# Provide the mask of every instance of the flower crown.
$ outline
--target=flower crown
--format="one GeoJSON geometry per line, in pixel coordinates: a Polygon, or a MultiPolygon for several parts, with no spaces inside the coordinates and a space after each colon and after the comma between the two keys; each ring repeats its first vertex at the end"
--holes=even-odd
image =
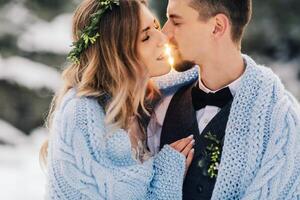
{"type": "Polygon", "coordinates": [[[67,59],[74,63],[78,64],[79,62],[80,56],[82,52],[88,48],[88,47],[96,42],[96,40],[100,35],[98,32],[99,28],[99,24],[100,20],[103,15],[108,9],[112,11],[113,5],[119,5],[119,0],[96,0],[99,1],[99,8],[95,13],[91,14],[91,20],[89,25],[84,28],[80,33],[81,34],[79,39],[77,42],[73,42],[72,46],[73,48],[69,53],[67,59]]]}

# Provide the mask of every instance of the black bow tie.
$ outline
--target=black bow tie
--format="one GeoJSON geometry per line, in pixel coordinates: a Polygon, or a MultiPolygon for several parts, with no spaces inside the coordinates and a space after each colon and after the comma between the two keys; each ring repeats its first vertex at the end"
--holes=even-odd
{"type": "Polygon", "coordinates": [[[233,97],[228,86],[220,90],[215,93],[207,93],[201,90],[198,85],[192,88],[192,102],[195,110],[199,110],[203,108],[208,105],[215,106],[221,108],[223,107],[233,99],[233,97]]]}

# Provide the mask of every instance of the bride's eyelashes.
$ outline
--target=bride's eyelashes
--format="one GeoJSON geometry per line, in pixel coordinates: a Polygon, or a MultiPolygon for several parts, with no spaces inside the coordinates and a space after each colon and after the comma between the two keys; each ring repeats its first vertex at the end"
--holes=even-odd
{"type": "MultiPolygon", "coordinates": [[[[157,21],[154,21],[154,27],[156,30],[160,30],[160,26],[157,21]]],[[[147,32],[146,36],[142,39],[142,42],[144,42],[150,39],[150,37],[147,32]]]]}
{"type": "Polygon", "coordinates": [[[142,38],[142,42],[144,42],[150,39],[150,36],[148,34],[143,40],[142,38]]]}

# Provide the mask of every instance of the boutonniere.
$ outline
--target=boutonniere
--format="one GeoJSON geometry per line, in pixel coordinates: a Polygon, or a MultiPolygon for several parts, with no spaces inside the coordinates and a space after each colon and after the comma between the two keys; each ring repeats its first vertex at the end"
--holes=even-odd
{"type": "Polygon", "coordinates": [[[210,132],[209,132],[204,135],[204,136],[208,141],[209,139],[209,143],[206,147],[203,153],[203,159],[201,159],[198,163],[199,167],[200,167],[204,170],[202,171],[204,176],[208,176],[211,178],[216,178],[218,173],[219,164],[221,159],[222,143],[217,139],[216,135],[215,135],[210,132]]]}

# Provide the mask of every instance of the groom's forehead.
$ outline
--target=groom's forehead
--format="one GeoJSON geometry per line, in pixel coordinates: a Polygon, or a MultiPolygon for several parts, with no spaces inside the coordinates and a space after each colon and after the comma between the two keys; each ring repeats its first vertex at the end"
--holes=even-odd
{"type": "Polygon", "coordinates": [[[176,8],[184,6],[184,5],[188,5],[190,1],[191,0],[169,0],[168,4],[168,8],[176,8]]]}
{"type": "Polygon", "coordinates": [[[187,12],[189,12],[188,10],[192,8],[189,5],[191,0],[169,0],[167,10],[167,14],[168,16],[177,15],[183,15],[187,12]]]}

